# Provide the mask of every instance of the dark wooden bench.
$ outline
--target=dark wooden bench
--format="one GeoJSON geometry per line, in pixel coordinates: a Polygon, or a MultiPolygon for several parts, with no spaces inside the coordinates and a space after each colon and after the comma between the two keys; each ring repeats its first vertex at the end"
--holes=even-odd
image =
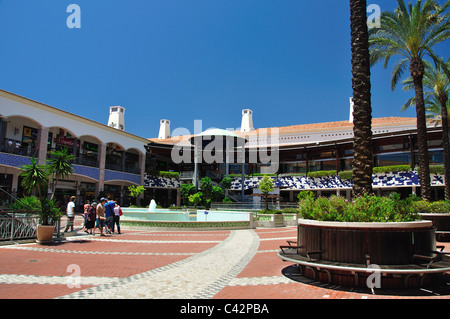
{"type": "Polygon", "coordinates": [[[431,268],[429,267],[434,263],[443,259],[443,256],[449,255],[450,253],[450,252],[446,252],[442,250],[446,247],[444,246],[439,245],[435,247],[441,250],[436,250],[431,252],[431,256],[422,255],[418,254],[414,254],[413,257],[414,260],[423,260],[428,261],[427,268],[431,268]]]}
{"type": "Polygon", "coordinates": [[[298,253],[298,249],[304,247],[296,245],[297,242],[290,241],[287,246],[280,246],[280,250],[278,253],[278,257],[285,261],[291,262],[311,270],[313,274],[313,279],[316,280],[316,272],[320,270],[326,272],[328,277],[328,283],[332,282],[333,271],[346,272],[354,276],[354,285],[357,286],[359,282],[359,275],[364,273],[369,275],[377,272],[384,275],[404,276],[404,286],[408,288],[408,281],[412,275],[416,275],[420,277],[420,284],[421,286],[425,275],[432,274],[440,274],[450,272],[450,252],[443,251],[444,246],[437,246],[438,250],[431,252],[429,256],[417,254],[413,256],[414,263],[402,265],[379,265],[375,268],[370,268],[370,255],[365,256],[366,264],[348,263],[342,263],[329,261],[321,259],[322,251],[307,251],[305,256],[298,253]]]}

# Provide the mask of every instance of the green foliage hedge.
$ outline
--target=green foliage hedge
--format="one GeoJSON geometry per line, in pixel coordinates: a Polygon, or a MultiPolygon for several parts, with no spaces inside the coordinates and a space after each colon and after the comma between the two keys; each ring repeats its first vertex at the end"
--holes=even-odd
{"type": "Polygon", "coordinates": [[[316,199],[310,194],[302,197],[299,203],[299,210],[301,218],[325,221],[356,222],[401,222],[418,220],[420,217],[416,204],[418,198],[411,196],[404,200],[401,200],[399,194],[393,194],[389,197],[380,197],[372,195],[365,195],[348,200],[343,197],[334,195],[329,198],[320,197],[316,199]]]}
{"type": "Polygon", "coordinates": [[[428,202],[421,200],[414,202],[415,209],[416,207],[417,212],[422,213],[450,213],[450,201],[442,201],[444,200],[433,202],[428,202]]]}
{"type": "MultiPolygon", "coordinates": [[[[444,169],[444,165],[431,165],[430,164],[429,169],[430,174],[444,175],[445,174],[444,169]]],[[[418,166],[417,171],[420,175],[420,169],[418,166]]]]}
{"type": "Polygon", "coordinates": [[[387,173],[394,172],[407,171],[411,171],[411,167],[408,165],[394,165],[392,166],[388,166],[374,167],[373,169],[373,173],[387,173]]]}
{"type": "Polygon", "coordinates": [[[334,176],[338,173],[337,172],[336,170],[332,170],[328,171],[319,171],[309,172],[307,175],[307,177],[312,178],[319,178],[329,176],[334,176]]]}

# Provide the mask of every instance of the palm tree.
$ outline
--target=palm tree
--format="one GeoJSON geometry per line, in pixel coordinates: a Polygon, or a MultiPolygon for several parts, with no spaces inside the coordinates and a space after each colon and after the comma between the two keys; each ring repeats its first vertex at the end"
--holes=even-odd
{"type": "Polygon", "coordinates": [[[51,199],[53,199],[55,194],[58,179],[67,177],[71,174],[74,173],[74,169],[71,163],[75,158],[73,155],[69,154],[67,148],[62,148],[62,149],[50,152],[51,157],[47,162],[48,171],[52,176],[53,183],[52,188],[52,192],[51,199]]]}
{"type": "Polygon", "coordinates": [[[431,185],[430,181],[425,108],[423,88],[424,66],[423,60],[426,55],[432,58],[438,64],[438,59],[433,51],[434,46],[450,37],[449,22],[448,14],[442,15],[449,5],[450,1],[441,7],[436,1],[432,0],[421,1],[417,0],[416,4],[405,5],[404,0],[398,0],[398,8],[393,12],[383,12],[381,18],[381,27],[370,31],[371,64],[373,65],[384,59],[384,66],[387,66],[392,57],[397,56],[402,57],[395,64],[392,75],[391,86],[393,90],[408,67],[414,84],[417,122],[418,149],[421,187],[422,198],[429,201],[431,197],[431,185]]]}
{"type": "MultiPolygon", "coordinates": [[[[444,69],[450,67],[450,57],[443,66],[439,63],[435,68],[429,61],[424,61],[425,68],[425,72],[423,80],[423,84],[429,91],[425,92],[424,98],[428,119],[432,116],[439,117],[442,125],[443,135],[444,170],[445,188],[445,198],[450,201],[450,144],[448,122],[448,107],[449,101],[448,97],[450,89],[450,81],[445,73],[444,69]]],[[[414,87],[412,78],[409,78],[403,81],[405,91],[411,90],[414,87]]],[[[415,97],[413,97],[403,106],[402,110],[405,110],[409,107],[415,105],[415,97]]]]}
{"type": "Polygon", "coordinates": [[[372,152],[372,132],[371,125],[372,119],[371,96],[370,69],[369,38],[369,33],[367,23],[367,4],[365,0],[350,0],[351,22],[352,71],[353,78],[352,79],[354,111],[353,109],[354,138],[353,147],[354,151],[353,170],[353,194],[372,193],[372,188],[373,153],[372,152]]]}
{"type": "Polygon", "coordinates": [[[36,158],[31,158],[31,164],[25,165],[21,167],[23,171],[19,175],[24,178],[22,180],[22,185],[24,188],[26,193],[31,194],[35,190],[37,190],[39,198],[42,198],[43,189],[47,188],[48,180],[48,174],[45,165],[39,165],[36,158]]]}

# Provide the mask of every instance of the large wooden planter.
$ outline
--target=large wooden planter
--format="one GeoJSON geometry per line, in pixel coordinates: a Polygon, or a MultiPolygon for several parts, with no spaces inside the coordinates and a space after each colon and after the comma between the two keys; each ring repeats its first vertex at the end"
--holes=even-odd
{"type": "MultiPolygon", "coordinates": [[[[435,231],[431,221],[425,221],[390,223],[359,223],[325,222],[300,219],[298,227],[298,247],[297,251],[299,255],[306,256],[312,252],[320,252],[319,255],[312,255],[313,258],[317,258],[325,262],[337,265],[379,265],[383,267],[401,268],[405,265],[415,264],[413,255],[424,255],[429,256],[431,252],[436,250],[435,231]]],[[[331,277],[332,283],[346,286],[354,286],[354,279],[349,272],[336,270],[332,272],[311,272],[305,267],[304,276],[329,282],[331,277]]],[[[381,285],[386,288],[396,288],[403,287],[404,280],[399,278],[383,276],[381,285]]],[[[360,286],[365,286],[367,277],[360,277],[360,286]]],[[[428,282],[420,282],[422,286],[428,282]]]]}
{"type": "Polygon", "coordinates": [[[432,221],[433,224],[436,228],[436,237],[437,241],[444,242],[450,242],[450,213],[422,213],[424,214],[420,214],[424,220],[427,220],[432,221]]]}

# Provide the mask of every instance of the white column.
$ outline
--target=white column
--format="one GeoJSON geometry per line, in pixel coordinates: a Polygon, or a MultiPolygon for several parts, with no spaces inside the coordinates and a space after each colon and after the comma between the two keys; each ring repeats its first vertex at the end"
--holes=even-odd
{"type": "Polygon", "coordinates": [[[49,129],[45,127],[41,127],[41,129],[39,130],[37,150],[38,152],[38,163],[42,165],[45,164],[47,157],[47,147],[48,139],[49,129]]]}

